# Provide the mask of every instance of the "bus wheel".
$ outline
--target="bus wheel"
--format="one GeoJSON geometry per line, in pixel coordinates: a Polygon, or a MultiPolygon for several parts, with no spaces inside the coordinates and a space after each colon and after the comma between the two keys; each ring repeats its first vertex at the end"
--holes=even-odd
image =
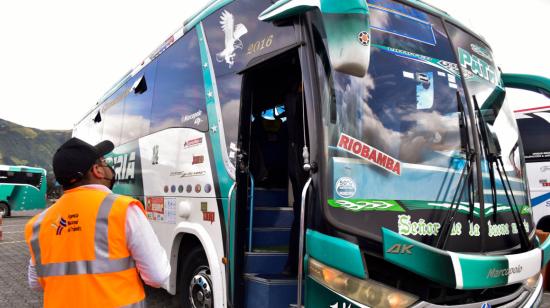
{"type": "Polygon", "coordinates": [[[0,202],[0,216],[5,217],[9,217],[10,215],[10,211],[9,207],[6,203],[0,202]]]}
{"type": "Polygon", "coordinates": [[[206,308],[214,307],[213,288],[210,271],[206,257],[201,247],[196,247],[187,254],[186,259],[182,267],[182,273],[180,281],[178,283],[181,298],[183,302],[181,307],[206,308]]]}

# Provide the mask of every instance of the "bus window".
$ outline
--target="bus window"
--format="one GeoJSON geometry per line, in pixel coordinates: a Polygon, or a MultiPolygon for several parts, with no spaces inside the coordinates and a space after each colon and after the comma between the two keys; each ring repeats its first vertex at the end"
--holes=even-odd
{"type": "Polygon", "coordinates": [[[121,132],[123,120],[124,102],[124,98],[127,93],[126,87],[121,87],[109,98],[102,108],[102,122],[107,123],[106,125],[104,124],[105,129],[103,130],[102,139],[105,140],[109,140],[114,143],[117,147],[120,143],[121,132]]]}
{"type": "Polygon", "coordinates": [[[152,108],[151,125],[150,131],[155,132],[172,127],[185,127],[197,129],[203,131],[207,131],[208,127],[202,69],[196,30],[194,28],[168,48],[158,61],[157,74],[155,83],[154,103],[152,108]]]}
{"type": "Polygon", "coordinates": [[[129,93],[125,100],[124,120],[123,123],[121,139],[121,143],[134,140],[149,133],[152,101],[154,90],[154,84],[156,72],[157,61],[153,61],[146,66],[141,72],[133,77],[128,83],[132,89],[129,93]],[[135,83],[140,83],[144,88],[137,93],[133,89],[138,85],[135,83]]]}
{"type": "Polygon", "coordinates": [[[225,136],[228,155],[231,162],[235,164],[236,147],[238,138],[239,119],[241,88],[242,79],[241,75],[229,74],[217,79],[218,89],[223,121],[224,134],[225,136]]]}

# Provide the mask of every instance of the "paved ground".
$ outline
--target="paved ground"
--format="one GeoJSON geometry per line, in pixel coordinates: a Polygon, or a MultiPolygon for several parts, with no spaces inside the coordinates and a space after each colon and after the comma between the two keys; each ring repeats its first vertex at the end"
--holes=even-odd
{"type": "MultiPolygon", "coordinates": [[[[29,258],[29,253],[26,245],[24,241],[24,225],[32,216],[17,216],[9,218],[3,220],[4,239],[0,243],[0,308],[7,307],[42,307],[42,294],[29,289],[27,283],[27,266],[29,258]]],[[[147,299],[147,307],[176,307],[177,299],[169,294],[163,289],[155,289],[146,287],[147,299]]],[[[550,293],[546,293],[543,299],[542,308],[550,308],[550,293]]]]}
{"type": "MultiPolygon", "coordinates": [[[[0,241],[0,308],[9,307],[42,307],[42,293],[30,290],[27,283],[27,266],[29,258],[29,254],[27,246],[24,240],[24,225],[32,216],[17,216],[3,219],[3,241],[0,241]]],[[[147,307],[176,307],[177,299],[162,289],[146,288],[147,298],[147,307]]]]}

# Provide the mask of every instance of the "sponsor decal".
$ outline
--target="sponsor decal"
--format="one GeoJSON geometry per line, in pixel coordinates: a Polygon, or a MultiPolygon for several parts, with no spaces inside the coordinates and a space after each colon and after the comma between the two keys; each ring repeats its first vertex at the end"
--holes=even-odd
{"type": "Polygon", "coordinates": [[[181,193],[185,190],[184,189],[183,185],[179,185],[178,188],[178,192],[181,193]]]}
{"type": "Polygon", "coordinates": [[[409,244],[393,244],[386,252],[386,253],[395,254],[412,254],[412,251],[413,245],[409,244]]]}
{"type": "Polygon", "coordinates": [[[210,192],[212,188],[211,184],[206,184],[204,188],[204,190],[206,193],[210,193],[210,192]]]}
{"type": "Polygon", "coordinates": [[[346,177],[342,177],[337,180],[337,181],[335,185],[335,190],[338,195],[343,198],[350,198],[354,196],[356,192],[356,185],[352,178],[346,177]]]}
{"type": "Polygon", "coordinates": [[[195,191],[196,193],[200,193],[201,191],[201,186],[200,184],[196,184],[195,187],[195,191]]]}
{"type": "Polygon", "coordinates": [[[149,197],[147,198],[146,207],[146,212],[149,213],[155,213],[164,214],[164,198],[162,197],[149,197]]]}
{"type": "Polygon", "coordinates": [[[544,187],[550,187],[550,181],[549,183],[547,179],[542,179],[538,181],[540,182],[539,183],[544,187]]]}
{"type": "Polygon", "coordinates": [[[216,58],[217,62],[223,62],[227,63],[229,68],[233,67],[237,49],[242,49],[243,45],[240,39],[243,35],[247,33],[248,31],[245,25],[241,23],[235,25],[234,15],[227,11],[225,9],[220,16],[220,22],[221,28],[224,33],[224,40],[225,44],[224,49],[216,54],[216,58]]]}
{"type": "Polygon", "coordinates": [[[337,147],[366,160],[377,166],[393,174],[397,175],[401,175],[401,162],[387,154],[363,142],[352,137],[342,133],[340,136],[337,147]]]}
{"type": "Polygon", "coordinates": [[[363,31],[359,33],[358,36],[359,43],[364,46],[368,46],[370,42],[370,35],[367,31],[363,31]]]}
{"type": "Polygon", "coordinates": [[[183,178],[184,177],[188,177],[201,176],[206,174],[206,171],[188,171],[190,172],[182,171],[178,171],[176,172],[172,172],[168,175],[173,176],[179,176],[183,178]]]}
{"type": "Polygon", "coordinates": [[[208,210],[208,206],[207,202],[201,202],[201,211],[203,214],[203,221],[208,221],[212,224],[214,222],[215,218],[215,212],[209,212],[208,210]]]}
{"type": "Polygon", "coordinates": [[[193,165],[198,164],[202,164],[204,161],[204,156],[202,155],[193,155],[192,162],[193,165]]]}
{"type": "Polygon", "coordinates": [[[175,193],[176,191],[176,186],[175,185],[171,185],[171,189],[170,189],[172,193],[175,193]]]}
{"type": "Polygon", "coordinates": [[[175,224],[176,222],[176,198],[165,198],[164,201],[164,208],[165,222],[171,224],[175,224]]]}
{"type": "Polygon", "coordinates": [[[200,121],[197,123],[195,120],[199,118],[202,114],[202,110],[198,110],[198,111],[194,113],[189,115],[185,115],[181,117],[181,121],[182,123],[186,123],[190,121],[194,121],[195,126],[196,125],[200,124],[200,121]]]}
{"type": "Polygon", "coordinates": [[[503,269],[493,268],[490,269],[487,274],[487,278],[492,278],[507,277],[512,275],[521,273],[523,269],[521,265],[516,265],[518,266],[503,269]]]}
{"type": "Polygon", "coordinates": [[[187,193],[191,193],[192,191],[192,184],[191,186],[190,184],[186,186],[186,191],[187,193]]]}
{"type": "Polygon", "coordinates": [[[184,148],[188,148],[196,146],[202,144],[202,137],[197,137],[199,138],[196,138],[185,141],[184,146],[184,148]]]}
{"type": "Polygon", "coordinates": [[[165,185],[163,190],[164,190],[165,193],[168,193],[169,191],[169,187],[166,185],[165,185]]]}
{"type": "Polygon", "coordinates": [[[208,221],[212,224],[214,222],[215,218],[215,212],[203,212],[203,221],[208,221]]]}
{"type": "Polygon", "coordinates": [[[344,200],[340,199],[329,199],[328,204],[332,207],[339,208],[353,212],[374,211],[402,212],[406,212],[396,201],[390,200],[378,200],[356,199],[348,199],[344,200]]]}
{"type": "Polygon", "coordinates": [[[458,55],[460,63],[463,69],[472,71],[472,73],[493,84],[499,86],[496,73],[493,69],[492,66],[483,60],[463,49],[458,46],[458,55]]]}
{"type": "Polygon", "coordinates": [[[148,197],[146,200],[146,206],[145,210],[146,210],[147,217],[149,220],[158,221],[164,221],[165,215],[165,198],[163,197],[148,197]]]}
{"type": "Polygon", "coordinates": [[[158,164],[159,156],[159,145],[154,145],[153,148],[153,152],[151,161],[152,165],[154,165],[158,164]]]}

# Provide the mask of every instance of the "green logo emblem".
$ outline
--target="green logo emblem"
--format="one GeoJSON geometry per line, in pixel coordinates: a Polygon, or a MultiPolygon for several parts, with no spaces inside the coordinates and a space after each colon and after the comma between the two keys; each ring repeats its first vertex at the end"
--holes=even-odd
{"type": "Polygon", "coordinates": [[[396,201],[392,200],[379,200],[357,199],[329,199],[328,202],[329,205],[335,208],[342,208],[342,209],[354,212],[373,211],[406,212],[396,201]]]}

